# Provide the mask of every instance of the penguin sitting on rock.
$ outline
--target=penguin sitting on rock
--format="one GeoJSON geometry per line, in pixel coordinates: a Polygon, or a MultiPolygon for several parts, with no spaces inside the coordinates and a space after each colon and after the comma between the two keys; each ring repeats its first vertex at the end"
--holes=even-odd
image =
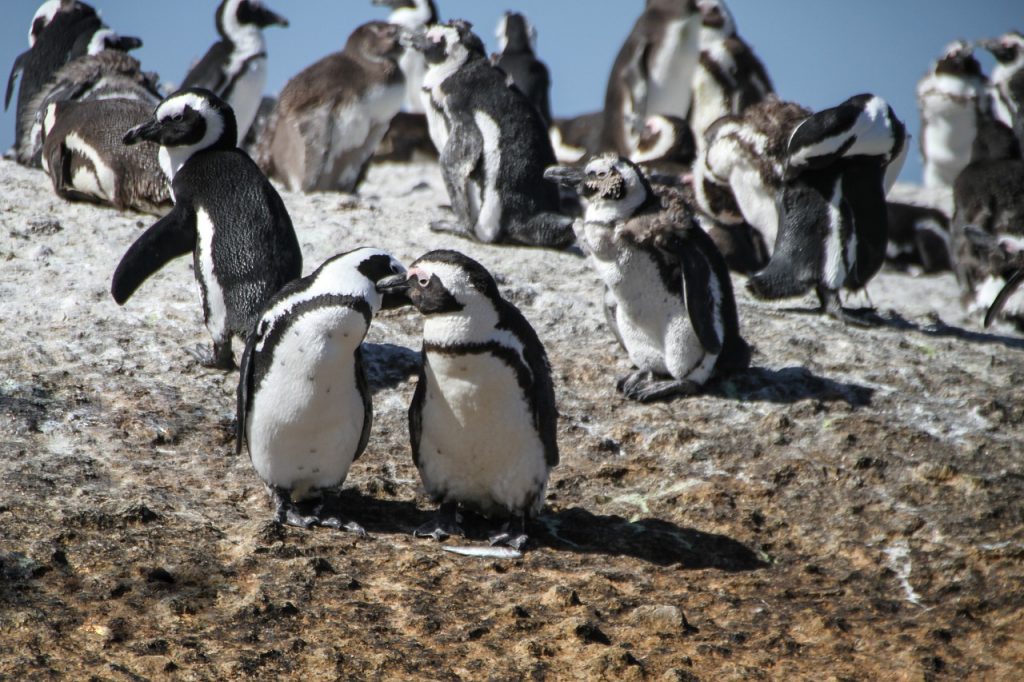
{"type": "Polygon", "coordinates": [[[527,542],[526,523],[542,509],[550,469],[558,463],[557,412],[550,368],[543,345],[521,311],[502,297],[493,277],[481,264],[459,252],[442,250],[424,254],[409,267],[408,273],[378,282],[380,292],[403,293],[424,316],[422,360],[418,383],[409,409],[409,429],[413,457],[428,495],[441,506],[437,517],[415,531],[415,535],[442,540],[451,535],[465,535],[458,516],[461,508],[506,521],[490,538],[491,542],[519,549],[527,542]]]}
{"type": "Polygon", "coordinates": [[[231,344],[232,336],[249,337],[265,302],[287,282],[300,276],[302,267],[301,251],[289,215],[279,195],[253,161],[237,147],[236,123],[230,107],[212,92],[202,89],[185,89],[171,95],[157,107],[151,120],[129,130],[124,137],[125,145],[147,140],[160,145],[159,162],[171,185],[174,206],[171,212],[148,229],[126,252],[114,273],[111,291],[116,303],[123,304],[148,277],[173,258],[192,252],[201,295],[206,326],[213,337],[213,354],[195,353],[202,365],[228,370],[234,366],[231,344]]]}
{"type": "Polygon", "coordinates": [[[309,276],[290,282],[268,301],[243,353],[237,395],[236,452],[246,443],[254,469],[266,485],[275,506],[275,521],[305,528],[315,524],[366,534],[356,522],[323,512],[323,500],[309,516],[297,504],[312,493],[341,487],[353,462],[362,454],[369,438],[373,414],[371,398],[362,361],[362,343],[374,314],[393,301],[404,304],[403,297],[377,293],[376,282],[404,273],[405,269],[392,255],[378,249],[361,248],[329,259],[309,276]]]}
{"type": "Polygon", "coordinates": [[[862,289],[884,262],[888,236],[885,194],[887,173],[893,178],[906,154],[905,127],[885,101],[872,94],[854,96],[836,107],[817,112],[797,127],[789,141],[785,174],[787,181],[779,197],[779,235],[768,267],[748,279],[747,288],[758,298],[775,299],[801,295],[813,287],[825,312],[848,323],[865,324],[842,309],[838,293],[841,288],[862,289]]]}
{"type": "Polygon", "coordinates": [[[543,180],[544,169],[556,162],[542,117],[519,90],[507,87],[504,74],[488,62],[482,43],[465,21],[455,21],[431,27],[426,33],[409,37],[413,45],[424,53],[429,67],[424,80],[424,95],[429,100],[428,119],[431,137],[440,153],[440,165],[456,222],[438,221],[430,226],[436,231],[449,232],[490,243],[508,243],[558,248],[569,246],[574,239],[570,219],[559,214],[559,194],[557,188],[543,180]]]}
{"type": "Polygon", "coordinates": [[[605,300],[608,324],[638,370],[618,381],[617,388],[629,399],[646,402],[694,394],[713,377],[748,367],[751,349],[740,336],[737,311],[727,265],[709,237],[695,222],[681,195],[667,187],[658,196],[637,165],[620,157],[605,154],[590,161],[583,170],[571,167],[550,167],[545,177],[577,188],[587,204],[583,218],[574,225],[579,239],[611,296],[605,300]]]}

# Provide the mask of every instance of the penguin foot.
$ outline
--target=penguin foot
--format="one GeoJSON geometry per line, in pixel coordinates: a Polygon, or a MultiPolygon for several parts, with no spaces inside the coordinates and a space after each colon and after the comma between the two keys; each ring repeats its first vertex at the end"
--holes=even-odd
{"type": "Polygon", "coordinates": [[[640,402],[650,402],[697,394],[700,388],[697,383],[687,380],[673,380],[658,379],[652,371],[638,371],[620,379],[617,383],[617,388],[626,398],[640,402]]]}
{"type": "Polygon", "coordinates": [[[417,537],[429,537],[440,542],[454,535],[465,536],[465,532],[459,524],[460,520],[455,503],[443,503],[440,508],[435,518],[414,530],[413,535],[417,537]]]}
{"type": "Polygon", "coordinates": [[[493,546],[498,545],[503,545],[519,551],[521,551],[528,541],[528,536],[525,530],[526,521],[524,516],[520,514],[515,516],[505,523],[499,531],[489,536],[489,544],[493,546]]]}
{"type": "Polygon", "coordinates": [[[322,526],[338,530],[344,530],[355,534],[361,537],[367,537],[368,535],[365,529],[359,524],[352,520],[347,521],[340,517],[336,516],[318,517],[318,524],[322,526]]]}
{"type": "Polygon", "coordinates": [[[429,223],[429,229],[434,232],[441,233],[453,234],[464,237],[467,236],[467,232],[460,224],[447,220],[437,220],[429,223]]]}
{"type": "Polygon", "coordinates": [[[880,322],[872,309],[855,313],[842,307],[838,292],[819,288],[817,294],[821,303],[822,312],[850,326],[865,327],[877,326],[880,322]],[[876,319],[870,319],[860,316],[865,314],[872,315],[876,319]]]}
{"type": "Polygon", "coordinates": [[[197,344],[193,349],[186,348],[185,351],[195,359],[201,366],[212,369],[217,369],[228,371],[235,369],[236,367],[232,353],[230,341],[222,344],[215,343],[212,352],[201,344],[197,344]]]}
{"type": "Polygon", "coordinates": [[[271,488],[271,496],[276,508],[274,520],[282,524],[307,529],[319,522],[319,518],[314,515],[305,515],[301,514],[296,504],[292,499],[289,492],[281,488],[271,488]]]}

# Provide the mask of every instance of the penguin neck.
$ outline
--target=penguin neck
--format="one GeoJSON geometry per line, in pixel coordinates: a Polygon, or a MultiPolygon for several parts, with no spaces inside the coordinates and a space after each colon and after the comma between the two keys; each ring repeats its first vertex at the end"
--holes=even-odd
{"type": "Polygon", "coordinates": [[[999,85],[1010,80],[1015,73],[1024,67],[1024,48],[1018,49],[1013,60],[1008,62],[996,62],[991,74],[990,82],[995,85],[999,85]]]}
{"type": "Polygon", "coordinates": [[[499,315],[493,304],[481,296],[475,296],[463,304],[463,308],[457,311],[431,314],[425,317],[423,339],[425,345],[447,347],[489,343],[496,340],[499,315]]]}
{"type": "Polygon", "coordinates": [[[423,90],[431,90],[438,87],[446,80],[470,62],[471,56],[467,50],[464,54],[451,57],[440,63],[429,65],[423,79],[423,90]]]}
{"type": "Polygon", "coordinates": [[[246,24],[233,24],[225,27],[224,38],[232,44],[231,63],[241,63],[253,57],[265,54],[266,50],[265,40],[261,29],[257,26],[246,24]]]}

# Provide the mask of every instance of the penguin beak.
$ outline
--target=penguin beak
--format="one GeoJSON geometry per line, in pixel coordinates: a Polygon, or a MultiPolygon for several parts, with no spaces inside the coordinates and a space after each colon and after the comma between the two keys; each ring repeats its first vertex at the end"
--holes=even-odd
{"type": "Polygon", "coordinates": [[[550,166],[544,172],[544,178],[549,181],[568,188],[576,188],[581,184],[584,179],[585,175],[582,169],[570,166],[550,166]]]}
{"type": "Polygon", "coordinates": [[[252,24],[253,23],[262,28],[273,25],[278,25],[284,27],[288,27],[289,23],[287,19],[280,15],[261,6],[254,6],[252,11],[254,15],[252,24]]]}
{"type": "Polygon", "coordinates": [[[410,280],[407,272],[395,275],[379,280],[376,284],[376,289],[382,296],[381,309],[391,309],[403,306],[411,303],[408,293],[410,286],[410,280]]]}
{"type": "Polygon", "coordinates": [[[126,52],[142,47],[143,43],[140,38],[131,36],[118,36],[118,38],[110,43],[111,48],[119,51],[126,52]]]}
{"type": "Polygon", "coordinates": [[[122,141],[126,145],[132,145],[142,141],[150,141],[159,143],[160,134],[162,130],[162,125],[156,119],[141,124],[130,129],[124,136],[122,141]]]}

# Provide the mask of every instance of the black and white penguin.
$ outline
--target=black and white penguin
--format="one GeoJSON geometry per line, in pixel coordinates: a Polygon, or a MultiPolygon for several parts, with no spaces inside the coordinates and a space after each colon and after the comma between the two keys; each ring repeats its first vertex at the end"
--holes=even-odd
{"type": "Polygon", "coordinates": [[[800,295],[814,287],[825,312],[845,322],[864,324],[842,309],[838,291],[843,288],[859,290],[877,273],[885,259],[887,239],[886,177],[892,167],[903,162],[907,139],[904,125],[882,98],[865,93],[810,116],[795,129],[789,141],[785,172],[786,181],[779,198],[779,234],[768,266],[748,280],[748,289],[759,298],[775,299],[800,295]]]}
{"type": "Polygon", "coordinates": [[[699,42],[701,19],[695,0],[648,0],[644,10],[636,22],[614,61],[606,89],[602,138],[602,150],[628,157],[634,150],[636,139],[648,115],[665,114],[685,118],[690,108],[692,90],[690,86],[700,53],[699,42]]]}
{"type": "Polygon", "coordinates": [[[105,99],[56,101],[48,105],[43,118],[42,152],[41,159],[43,170],[49,174],[55,191],[60,196],[71,201],[89,201],[112,206],[119,210],[130,209],[162,215],[171,208],[170,190],[158,160],[158,145],[149,142],[127,147],[122,141],[125,131],[148,120],[152,115],[153,105],[128,98],[105,99]]]}
{"type": "Polygon", "coordinates": [[[233,113],[225,102],[208,90],[193,88],[173,93],[156,108],[152,120],[130,129],[124,137],[125,145],[147,140],[160,145],[159,158],[162,169],[170,182],[174,206],[171,212],[148,229],[126,252],[113,275],[111,294],[122,305],[146,279],[174,257],[193,252],[195,275],[200,287],[205,323],[213,338],[213,353],[197,356],[205,366],[227,369],[234,366],[231,345],[232,336],[249,337],[264,303],[286,283],[301,275],[302,261],[300,248],[283,200],[252,160],[236,147],[237,131],[233,113]]]}
{"type": "Polygon", "coordinates": [[[636,164],[615,155],[602,155],[590,161],[583,170],[565,166],[548,169],[546,178],[576,187],[586,202],[584,217],[574,224],[578,239],[607,288],[606,311],[610,327],[638,370],[619,380],[617,387],[628,398],[644,402],[694,394],[712,377],[748,367],[751,351],[740,335],[737,312],[729,273],[723,258],[706,233],[695,222],[680,193],[664,187],[659,197],[636,164]]]}
{"type": "Polygon", "coordinates": [[[212,45],[201,60],[188,71],[181,85],[181,89],[196,88],[208,89],[227,102],[235,113],[238,131],[237,145],[244,139],[259,109],[267,74],[267,54],[262,29],[274,25],[288,27],[288,20],[263,6],[261,0],[222,0],[216,12],[215,21],[220,40],[212,45]]]}
{"type": "MultiPolygon", "coordinates": [[[[440,22],[434,0],[373,0],[373,4],[390,7],[392,11],[388,17],[388,23],[394,24],[411,33],[422,32],[428,27],[440,22]]],[[[422,85],[427,66],[422,54],[410,46],[403,53],[399,59],[399,65],[405,78],[405,95],[402,107],[405,112],[421,115],[425,113],[422,85]]]]}
{"type": "Polygon", "coordinates": [[[381,282],[377,287],[385,293],[403,292],[424,316],[422,360],[418,383],[408,412],[412,455],[428,495],[441,506],[437,518],[414,531],[416,535],[442,540],[449,535],[464,535],[458,521],[458,506],[507,522],[491,539],[491,544],[505,544],[519,550],[527,541],[526,522],[542,509],[550,469],[558,463],[557,414],[553,384],[546,352],[533,328],[518,309],[502,297],[493,277],[481,264],[457,251],[439,250],[426,253],[410,266],[407,274],[381,282]]]}
{"type": "Polygon", "coordinates": [[[539,114],[520,91],[507,87],[504,74],[489,63],[482,44],[467,22],[456,21],[431,27],[426,33],[410,37],[413,45],[424,53],[428,66],[423,87],[430,100],[428,119],[431,137],[440,153],[440,164],[456,222],[436,221],[430,227],[436,231],[450,232],[490,243],[510,243],[559,248],[567,246],[574,241],[570,219],[559,214],[559,194],[557,188],[543,179],[544,168],[556,163],[547,132],[539,114]]]}
{"type": "Polygon", "coordinates": [[[747,43],[738,35],[734,18],[723,0],[696,0],[701,14],[700,55],[692,80],[693,98],[688,120],[699,147],[703,146],[705,131],[721,116],[741,114],[748,107],[758,103],[775,90],[764,66],[747,43]]]}
{"type": "Polygon", "coordinates": [[[977,133],[979,117],[987,116],[989,111],[987,80],[969,44],[964,41],[955,41],[948,46],[943,56],[935,62],[930,72],[917,85],[917,99],[921,117],[921,132],[920,147],[924,163],[923,180],[925,187],[951,189],[956,177],[970,161],[973,142],[977,133]]]}
{"type": "Polygon", "coordinates": [[[366,534],[356,522],[322,514],[322,503],[312,515],[304,515],[296,504],[311,494],[342,486],[350,467],[366,448],[373,417],[371,397],[362,361],[361,345],[374,314],[381,309],[383,296],[376,289],[376,282],[405,272],[405,268],[387,252],[372,248],[362,248],[329,258],[314,273],[289,283],[268,301],[243,353],[237,395],[236,450],[239,454],[245,441],[254,469],[266,485],[276,508],[275,517],[278,522],[303,527],[319,524],[366,534]]]}
{"type": "Polygon", "coordinates": [[[516,12],[505,12],[498,24],[496,31],[500,52],[491,55],[492,64],[508,74],[509,84],[518,88],[539,111],[545,126],[550,126],[552,119],[550,102],[550,75],[547,66],[536,57],[535,48],[537,32],[535,28],[523,14],[516,12]]]}
{"type": "Polygon", "coordinates": [[[919,267],[921,272],[932,273],[952,270],[952,262],[950,235],[950,220],[946,214],[935,208],[887,200],[887,218],[889,235],[886,253],[886,261],[901,271],[919,267]]]}
{"type": "Polygon", "coordinates": [[[396,61],[404,49],[399,40],[400,28],[393,24],[377,21],[361,25],[349,37],[343,50],[329,55],[311,65],[288,81],[278,99],[276,124],[270,144],[270,176],[280,179],[292,191],[331,191],[354,192],[363,177],[366,165],[401,105],[404,89],[404,79],[396,61]]]}
{"type": "Polygon", "coordinates": [[[993,113],[997,119],[1015,131],[1018,138],[1024,144],[1024,35],[1017,31],[1010,31],[998,38],[981,41],[981,46],[992,54],[996,61],[990,77],[989,82],[993,113]]]}
{"type": "Polygon", "coordinates": [[[569,164],[580,163],[589,157],[600,153],[604,115],[603,110],[579,115],[575,117],[555,118],[549,128],[549,137],[554,153],[559,164],[569,164]]]}
{"type": "Polygon", "coordinates": [[[682,184],[684,176],[689,175],[696,155],[696,145],[692,131],[686,121],[678,117],[658,114],[649,116],[637,141],[636,148],[630,158],[636,163],[641,165],[646,176],[656,182],[663,179],[666,184],[674,185],[682,184]]]}

